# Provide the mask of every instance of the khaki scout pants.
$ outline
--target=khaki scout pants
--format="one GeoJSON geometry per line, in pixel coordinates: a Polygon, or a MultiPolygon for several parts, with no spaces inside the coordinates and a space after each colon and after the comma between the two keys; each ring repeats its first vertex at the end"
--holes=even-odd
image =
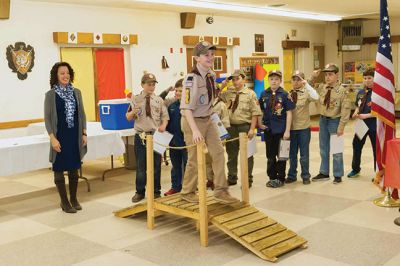
{"type": "MultiPolygon", "coordinates": [[[[224,150],[218,134],[217,129],[210,119],[211,118],[195,118],[195,122],[201,134],[204,138],[210,155],[212,159],[212,169],[214,173],[214,183],[215,187],[214,194],[228,189],[225,173],[224,164],[225,166],[224,150]]],[[[186,166],[181,194],[195,193],[197,186],[198,179],[197,170],[197,153],[196,148],[188,148],[188,161],[186,166]]],[[[186,145],[193,145],[193,138],[192,131],[185,117],[182,117],[181,122],[186,145]]]]}
{"type": "MultiPolygon", "coordinates": [[[[228,170],[228,180],[233,183],[236,183],[238,178],[238,161],[239,143],[239,139],[234,141],[226,143],[226,149],[228,156],[228,160],[227,164],[228,170]]],[[[250,128],[250,124],[245,123],[243,124],[231,124],[231,128],[228,128],[228,133],[230,134],[230,138],[235,138],[239,137],[239,133],[243,132],[247,134],[250,128]]],[[[253,183],[253,178],[252,174],[254,163],[254,157],[252,156],[248,158],[248,173],[249,183],[253,183]]]]}

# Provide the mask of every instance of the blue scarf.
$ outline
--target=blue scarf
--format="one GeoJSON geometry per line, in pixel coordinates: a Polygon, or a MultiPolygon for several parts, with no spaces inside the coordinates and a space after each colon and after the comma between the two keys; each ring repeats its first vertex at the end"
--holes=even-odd
{"type": "Polygon", "coordinates": [[[70,128],[74,127],[74,117],[76,106],[76,102],[74,96],[74,87],[70,84],[69,83],[66,87],[62,87],[58,84],[55,84],[53,88],[58,95],[64,100],[65,104],[65,110],[66,120],[68,128],[70,128]]]}

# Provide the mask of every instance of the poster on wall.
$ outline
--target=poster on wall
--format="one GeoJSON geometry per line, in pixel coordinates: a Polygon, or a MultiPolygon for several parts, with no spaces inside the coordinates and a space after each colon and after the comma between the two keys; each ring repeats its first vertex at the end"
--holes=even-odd
{"type": "Polygon", "coordinates": [[[32,69],[34,65],[35,54],[34,49],[31,45],[27,45],[23,42],[16,42],[14,46],[13,45],[9,45],[6,50],[6,56],[8,63],[9,68],[15,73],[17,73],[18,79],[23,80],[27,79],[28,74],[32,69]]]}
{"type": "Polygon", "coordinates": [[[363,81],[363,73],[366,69],[370,67],[374,67],[375,69],[375,60],[362,60],[360,61],[355,61],[355,83],[362,83],[363,81]]]}
{"type": "Polygon", "coordinates": [[[344,65],[344,83],[350,84],[354,84],[355,82],[355,62],[345,62],[344,65]]]}

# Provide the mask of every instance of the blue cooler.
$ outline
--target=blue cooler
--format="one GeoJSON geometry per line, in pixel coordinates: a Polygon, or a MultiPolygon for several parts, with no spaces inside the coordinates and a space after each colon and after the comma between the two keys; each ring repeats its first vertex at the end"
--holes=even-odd
{"type": "Polygon", "coordinates": [[[126,113],[130,104],[129,100],[125,99],[115,99],[111,100],[103,100],[99,101],[100,120],[103,129],[108,130],[119,130],[133,128],[134,124],[134,121],[127,121],[126,117],[126,113]]]}

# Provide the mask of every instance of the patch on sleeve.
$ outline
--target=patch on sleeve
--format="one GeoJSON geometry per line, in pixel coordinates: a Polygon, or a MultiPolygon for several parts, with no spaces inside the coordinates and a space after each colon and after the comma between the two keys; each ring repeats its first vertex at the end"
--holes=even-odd
{"type": "Polygon", "coordinates": [[[190,88],[186,88],[185,91],[185,103],[188,104],[190,103],[190,88]]]}

